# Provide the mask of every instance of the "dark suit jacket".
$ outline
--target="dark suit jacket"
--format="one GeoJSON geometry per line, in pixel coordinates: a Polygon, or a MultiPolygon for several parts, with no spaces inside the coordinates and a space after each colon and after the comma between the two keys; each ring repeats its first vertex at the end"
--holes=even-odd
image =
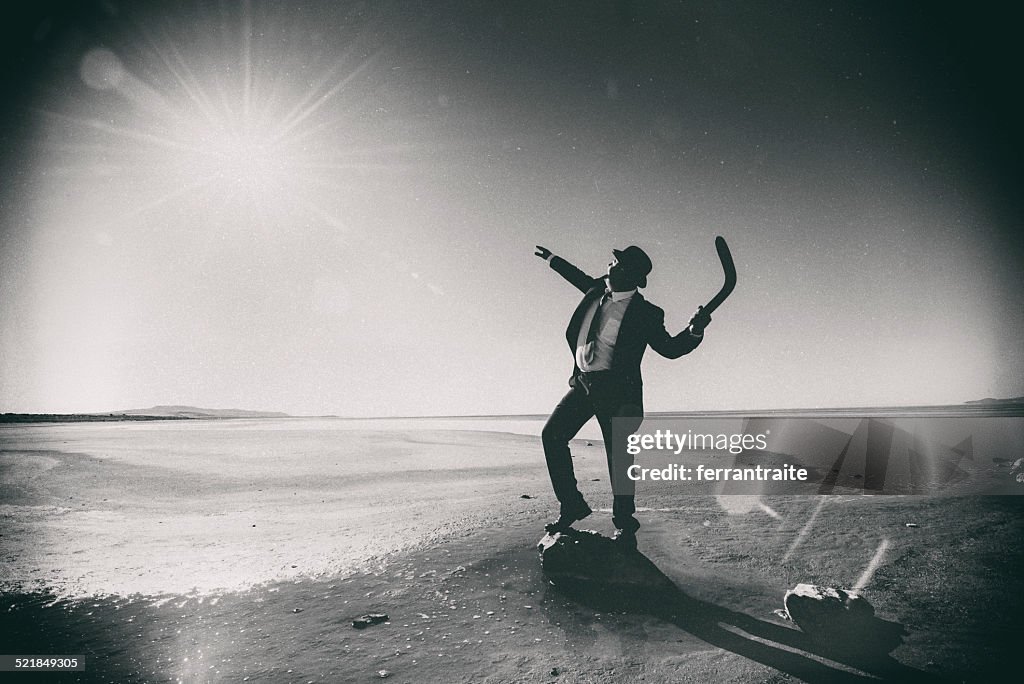
{"type": "MultiPolygon", "coordinates": [[[[625,310],[613,352],[611,367],[612,375],[622,384],[623,400],[642,406],[642,379],[640,366],[643,355],[649,345],[659,355],[669,358],[677,358],[690,352],[700,344],[703,338],[692,336],[687,329],[674,336],[670,335],[664,327],[664,311],[646,300],[638,291],[625,310]]],[[[566,331],[566,339],[574,357],[581,327],[587,311],[595,299],[600,297],[606,288],[605,279],[589,276],[562,258],[553,255],[549,265],[585,295],[572,315],[566,331]]],[[[580,372],[574,361],[574,378],[580,372]]]]}

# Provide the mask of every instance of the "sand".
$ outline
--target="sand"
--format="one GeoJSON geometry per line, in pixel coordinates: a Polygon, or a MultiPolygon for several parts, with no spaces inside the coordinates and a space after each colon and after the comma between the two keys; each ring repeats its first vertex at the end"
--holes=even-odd
{"type": "MultiPolygon", "coordinates": [[[[1016,670],[1011,657],[1022,630],[1019,578],[1024,567],[1024,499],[1017,497],[940,498],[839,496],[751,499],[684,496],[668,488],[640,490],[640,549],[679,589],[659,607],[616,596],[608,603],[570,598],[547,584],[540,571],[535,545],[554,507],[536,437],[474,432],[358,432],[345,435],[265,434],[258,439],[265,449],[240,460],[230,430],[197,438],[149,433],[41,429],[4,433],[0,461],[2,584],[0,619],[10,652],[85,654],[87,672],[61,675],[60,681],[304,682],[373,680],[381,670],[399,682],[557,681],[562,682],[991,681],[1016,670]],[[802,581],[849,587],[863,578],[884,540],[885,550],[863,589],[879,616],[908,630],[903,645],[872,660],[852,662],[813,643],[777,614],[785,590],[802,581]],[[391,620],[361,631],[351,628],[351,619],[368,612],[385,612],[391,620]]],[[[602,450],[574,444],[578,477],[590,502],[605,509],[579,525],[610,534],[609,495],[602,450]]]]}
{"type": "Polygon", "coordinates": [[[471,529],[507,518],[510,503],[523,493],[545,494],[547,478],[533,438],[499,433],[418,431],[412,432],[309,431],[286,428],[263,429],[260,422],[236,422],[227,426],[206,424],[123,425],[113,430],[91,425],[5,429],[0,435],[0,511],[5,529],[1,544],[5,566],[0,589],[49,590],[66,597],[109,594],[204,593],[239,590],[274,580],[331,575],[360,568],[387,554],[433,540],[460,529],[471,529]]]}

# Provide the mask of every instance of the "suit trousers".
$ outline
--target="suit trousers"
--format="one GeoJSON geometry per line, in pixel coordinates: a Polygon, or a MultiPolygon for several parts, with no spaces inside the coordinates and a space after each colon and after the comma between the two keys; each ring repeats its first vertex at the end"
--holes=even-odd
{"type": "Polygon", "coordinates": [[[613,491],[613,522],[616,528],[631,531],[639,528],[639,522],[635,517],[635,483],[625,475],[633,460],[626,450],[626,438],[638,429],[642,421],[643,411],[641,402],[630,401],[621,380],[605,370],[593,373],[577,372],[570,384],[571,388],[555,408],[542,431],[542,441],[551,482],[563,514],[571,511],[583,501],[574,472],[569,443],[591,417],[596,417],[604,440],[609,474],[613,491]],[[613,431],[613,418],[628,418],[631,420],[617,420],[613,431]]]}

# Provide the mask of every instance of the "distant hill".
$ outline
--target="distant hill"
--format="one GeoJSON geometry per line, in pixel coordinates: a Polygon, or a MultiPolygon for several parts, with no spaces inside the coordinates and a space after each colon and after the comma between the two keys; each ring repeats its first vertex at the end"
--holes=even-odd
{"type": "Polygon", "coordinates": [[[215,409],[178,405],[162,405],[143,409],[134,409],[115,411],[114,415],[139,416],[147,416],[177,418],[279,418],[290,417],[288,413],[234,409],[215,409]]]}
{"type": "Polygon", "coordinates": [[[1000,399],[990,398],[986,398],[978,400],[967,401],[966,404],[1024,404],[1024,396],[1020,397],[1000,399]]]}
{"type": "Polygon", "coordinates": [[[157,406],[147,409],[132,409],[106,413],[48,414],[30,414],[8,413],[0,414],[0,423],[20,423],[91,422],[174,420],[197,420],[245,418],[283,418],[292,417],[285,413],[246,410],[238,409],[211,409],[186,406],[157,406]]]}

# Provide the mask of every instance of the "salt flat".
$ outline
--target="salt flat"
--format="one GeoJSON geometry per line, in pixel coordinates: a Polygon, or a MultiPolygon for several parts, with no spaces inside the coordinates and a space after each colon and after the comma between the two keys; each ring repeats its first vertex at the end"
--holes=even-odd
{"type": "MultiPolygon", "coordinates": [[[[677,588],[658,608],[621,595],[613,608],[574,600],[547,585],[534,546],[555,509],[537,437],[503,433],[402,428],[354,429],[315,422],[212,421],[205,423],[87,424],[23,426],[0,428],[0,627],[14,652],[86,654],[89,670],[67,681],[355,681],[387,669],[398,681],[495,682],[561,680],[574,682],[669,681],[987,681],[999,681],[1021,630],[1022,599],[1014,589],[1024,568],[1024,497],[827,496],[725,497],[681,494],[673,483],[638,487],[641,551],[677,588]],[[800,582],[850,587],[861,581],[878,617],[907,630],[902,646],[855,661],[808,637],[774,613],[787,589],[800,582]],[[351,629],[351,619],[368,612],[387,612],[390,622],[362,631],[351,629]]],[[[604,449],[578,441],[573,446],[578,479],[596,514],[577,526],[611,533],[604,449]]]]}
{"type": "Polygon", "coordinates": [[[297,430],[294,422],[247,421],[75,424],[7,427],[0,430],[0,515],[3,519],[3,588],[48,588],[62,595],[204,592],[239,589],[282,578],[315,576],[351,570],[394,551],[427,542],[455,529],[469,528],[503,518],[503,506],[525,493],[547,493],[547,475],[534,438],[500,433],[430,431],[359,431],[324,420],[297,430]]]}

